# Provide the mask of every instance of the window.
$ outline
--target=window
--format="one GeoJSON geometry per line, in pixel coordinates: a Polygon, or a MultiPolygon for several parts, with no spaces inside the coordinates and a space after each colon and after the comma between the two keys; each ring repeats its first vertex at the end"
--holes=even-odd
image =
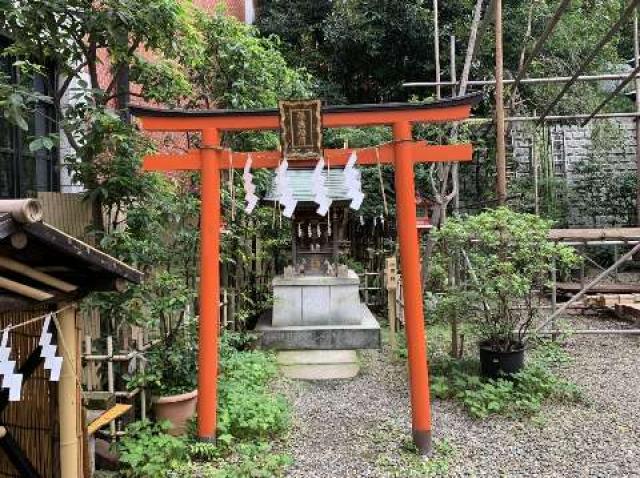
{"type": "MultiPolygon", "coordinates": [[[[37,108],[34,114],[28,119],[29,131],[23,131],[0,118],[0,198],[33,197],[39,191],[59,191],[59,163],[57,148],[50,151],[43,150],[33,153],[29,151],[29,144],[33,138],[58,132],[54,106],[43,102],[37,108]]],[[[48,96],[55,86],[55,73],[52,67],[46,76],[37,76],[32,79],[33,90],[48,96]]],[[[13,58],[0,56],[0,71],[13,82],[17,82],[19,73],[13,66],[13,58]]],[[[0,51],[8,45],[8,41],[0,36],[0,51]]]]}
{"type": "Polygon", "coordinates": [[[558,178],[562,178],[566,177],[567,170],[564,135],[564,131],[551,131],[551,151],[554,171],[554,176],[558,178]]]}

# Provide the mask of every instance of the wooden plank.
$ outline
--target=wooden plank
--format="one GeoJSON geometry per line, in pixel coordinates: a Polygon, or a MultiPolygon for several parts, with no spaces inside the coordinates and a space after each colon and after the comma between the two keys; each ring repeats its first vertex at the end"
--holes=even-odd
{"type": "Polygon", "coordinates": [[[572,240],[577,241],[600,240],[640,240],[640,228],[610,228],[606,229],[594,228],[589,229],[553,229],[549,231],[549,239],[554,240],[572,240]]]}
{"type": "Polygon", "coordinates": [[[640,304],[630,303],[621,303],[614,305],[614,310],[617,316],[625,320],[628,320],[636,323],[640,322],[640,304]]]}
{"type": "Polygon", "coordinates": [[[99,417],[91,423],[88,427],[88,434],[92,435],[101,428],[108,425],[121,416],[129,411],[132,407],[132,405],[126,404],[116,404],[115,406],[106,411],[99,417]]]}
{"type": "MultiPolygon", "coordinates": [[[[589,293],[592,294],[603,293],[607,294],[618,293],[640,293],[640,284],[608,284],[598,284],[589,289],[589,293]]],[[[582,287],[580,283],[558,282],[557,287],[558,292],[565,293],[576,293],[582,290],[582,287]]]]}

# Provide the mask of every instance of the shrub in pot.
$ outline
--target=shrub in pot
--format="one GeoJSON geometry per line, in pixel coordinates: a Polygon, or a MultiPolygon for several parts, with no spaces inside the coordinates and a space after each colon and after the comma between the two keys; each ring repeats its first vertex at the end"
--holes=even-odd
{"type": "Polygon", "coordinates": [[[160,332],[160,340],[144,354],[145,371],[129,378],[128,388],[143,387],[151,392],[155,415],[158,420],[168,420],[171,424],[170,433],[176,435],[184,433],[187,420],[195,414],[197,398],[197,355],[198,351],[197,318],[190,316],[183,311],[185,303],[188,299],[188,293],[172,275],[164,274],[153,282],[157,293],[152,306],[152,316],[158,318],[155,324],[160,332]]]}
{"type": "Polygon", "coordinates": [[[472,324],[479,338],[481,366],[483,375],[493,378],[517,372],[524,365],[525,338],[539,316],[542,288],[548,283],[555,259],[555,267],[562,272],[576,266],[578,259],[573,248],[548,240],[548,235],[552,222],[534,215],[514,212],[505,206],[473,216],[452,219],[436,233],[440,248],[435,260],[434,273],[439,271],[444,283],[448,300],[456,302],[455,312],[472,324]],[[452,257],[459,257],[466,275],[461,284],[451,284],[450,275],[445,272],[447,262],[452,257]]]}

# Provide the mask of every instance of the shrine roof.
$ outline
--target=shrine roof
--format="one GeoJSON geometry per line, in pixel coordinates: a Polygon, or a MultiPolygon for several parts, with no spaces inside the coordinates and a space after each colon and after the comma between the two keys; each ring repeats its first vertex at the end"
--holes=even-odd
{"type": "MultiPolygon", "coordinates": [[[[314,203],[314,195],[312,191],[312,181],[313,169],[287,169],[287,176],[294,199],[301,203],[314,203]]],[[[347,195],[347,189],[345,185],[344,173],[342,168],[333,168],[323,171],[323,176],[326,178],[327,196],[332,199],[334,203],[342,201],[347,202],[352,201],[347,195]]],[[[263,201],[270,202],[275,202],[279,199],[274,189],[274,174],[272,177],[272,184],[263,201]]]]}
{"type": "Polygon", "coordinates": [[[98,290],[117,290],[124,285],[121,281],[140,283],[144,276],[141,272],[92,246],[71,236],[41,220],[30,223],[24,223],[14,218],[12,214],[2,212],[0,216],[0,264],[4,266],[0,278],[15,285],[0,288],[0,312],[8,310],[23,310],[38,305],[78,300],[90,292],[98,290]],[[20,243],[15,242],[17,237],[21,237],[20,243]],[[27,294],[19,291],[30,289],[27,294]],[[33,296],[34,291],[39,297],[33,296]]]}

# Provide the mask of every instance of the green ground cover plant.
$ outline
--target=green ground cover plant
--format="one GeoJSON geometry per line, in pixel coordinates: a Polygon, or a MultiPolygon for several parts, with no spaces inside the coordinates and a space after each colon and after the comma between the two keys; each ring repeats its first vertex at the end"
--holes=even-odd
{"type": "Polygon", "coordinates": [[[166,433],[167,425],[148,421],[134,422],[127,427],[127,435],[117,444],[122,466],[121,475],[127,478],[190,477],[217,478],[252,478],[281,476],[291,460],[288,456],[275,452],[268,442],[282,434],[289,425],[289,406],[284,397],[271,391],[270,382],[277,376],[277,368],[272,355],[261,351],[251,350],[251,339],[245,335],[227,333],[222,336],[220,347],[220,368],[218,410],[218,441],[216,445],[199,442],[195,439],[195,419],[185,437],[172,437],[166,433]]]}
{"type": "Polygon", "coordinates": [[[556,369],[560,365],[570,361],[568,354],[555,342],[542,342],[533,350],[525,368],[509,379],[482,379],[478,371],[478,361],[469,359],[456,360],[444,355],[431,362],[431,391],[434,397],[442,399],[453,399],[459,401],[471,416],[480,419],[485,419],[492,415],[503,415],[516,418],[536,417],[544,403],[558,401],[578,401],[582,399],[581,392],[575,384],[559,376],[556,369]]]}

